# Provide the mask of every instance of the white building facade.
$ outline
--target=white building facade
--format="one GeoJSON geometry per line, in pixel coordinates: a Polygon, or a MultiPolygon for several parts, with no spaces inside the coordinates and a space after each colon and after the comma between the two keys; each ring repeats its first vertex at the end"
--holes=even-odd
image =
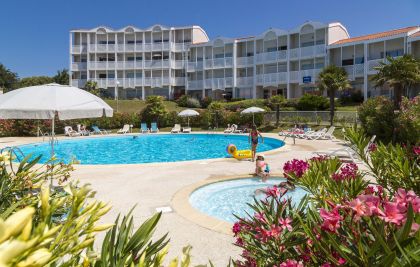
{"type": "Polygon", "coordinates": [[[203,29],[197,26],[172,28],[156,25],[145,30],[129,26],[117,31],[104,27],[87,30],[73,30],[70,35],[70,58],[71,82],[73,86],[83,87],[87,80],[95,80],[105,95],[111,97],[143,99],[149,95],[161,95],[171,99],[187,94],[199,99],[209,96],[215,99],[228,98],[266,98],[280,94],[288,98],[296,98],[315,91],[318,73],[327,65],[334,64],[345,68],[355,90],[360,90],[365,98],[382,94],[390,95],[390,89],[375,89],[368,77],[376,72],[372,69],[389,56],[397,57],[409,53],[420,59],[420,27],[416,26],[353,38],[350,37],[345,27],[339,23],[307,22],[292,30],[270,29],[258,36],[234,39],[220,37],[210,41],[203,29]]]}

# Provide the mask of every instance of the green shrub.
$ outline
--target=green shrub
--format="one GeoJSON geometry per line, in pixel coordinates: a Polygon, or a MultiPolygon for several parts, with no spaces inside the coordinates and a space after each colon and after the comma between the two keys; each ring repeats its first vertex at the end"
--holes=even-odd
{"type": "Polygon", "coordinates": [[[177,99],[176,102],[179,105],[177,106],[183,107],[187,107],[187,102],[190,97],[187,95],[183,95],[177,99]]]}
{"type": "Polygon", "coordinates": [[[229,111],[238,111],[254,106],[263,108],[267,109],[266,102],[264,99],[249,99],[245,100],[233,102],[231,102],[225,103],[223,104],[225,109],[229,111]]]}
{"type": "Polygon", "coordinates": [[[319,110],[317,111],[327,110],[329,107],[329,103],[328,99],[322,96],[307,94],[305,94],[298,100],[296,108],[299,110],[306,111],[310,111],[319,110]]]}
{"type": "Polygon", "coordinates": [[[189,98],[187,101],[187,107],[190,108],[200,108],[201,106],[199,100],[198,100],[195,98],[189,98]]]}
{"type": "Polygon", "coordinates": [[[292,110],[296,110],[298,103],[299,99],[297,98],[293,98],[289,99],[285,99],[287,100],[283,103],[281,105],[282,110],[287,109],[292,110]]]}
{"type": "Polygon", "coordinates": [[[208,107],[212,102],[213,101],[211,97],[207,96],[201,100],[200,103],[203,109],[204,108],[208,108],[208,107]]]}
{"type": "Polygon", "coordinates": [[[286,101],[286,99],[281,95],[275,95],[266,100],[266,105],[272,110],[276,110],[278,104],[281,107],[286,101]]]}

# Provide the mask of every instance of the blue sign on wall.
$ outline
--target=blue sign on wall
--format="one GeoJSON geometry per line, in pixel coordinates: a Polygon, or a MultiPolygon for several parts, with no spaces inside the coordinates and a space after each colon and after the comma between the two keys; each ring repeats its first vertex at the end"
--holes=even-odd
{"type": "Polygon", "coordinates": [[[303,83],[311,83],[311,76],[304,76],[303,79],[303,83]]]}

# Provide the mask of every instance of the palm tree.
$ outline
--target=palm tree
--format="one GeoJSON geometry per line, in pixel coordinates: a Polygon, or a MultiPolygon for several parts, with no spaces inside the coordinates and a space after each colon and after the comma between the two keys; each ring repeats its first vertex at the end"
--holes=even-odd
{"type": "Polygon", "coordinates": [[[387,57],[387,62],[381,62],[379,66],[374,68],[374,69],[378,71],[371,79],[375,84],[376,87],[381,87],[387,85],[394,90],[394,107],[397,111],[400,107],[400,105],[403,94],[407,96],[408,94],[408,90],[414,85],[420,83],[420,61],[417,60],[410,55],[404,55],[404,56],[395,58],[387,57]]]}
{"type": "Polygon", "coordinates": [[[317,86],[319,90],[324,91],[325,89],[328,93],[330,100],[330,125],[333,125],[334,112],[335,108],[334,104],[334,100],[336,92],[351,88],[350,82],[349,82],[346,71],[342,68],[334,65],[331,65],[326,67],[319,73],[317,86]]]}

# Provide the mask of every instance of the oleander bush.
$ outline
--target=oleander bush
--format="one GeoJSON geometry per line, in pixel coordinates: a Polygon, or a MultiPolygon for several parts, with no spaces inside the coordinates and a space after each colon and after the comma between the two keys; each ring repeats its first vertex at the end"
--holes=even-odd
{"type": "Polygon", "coordinates": [[[371,98],[364,102],[359,108],[358,113],[362,128],[370,135],[376,135],[378,139],[384,142],[395,142],[403,144],[410,144],[414,145],[420,143],[420,95],[410,100],[403,97],[399,112],[394,112],[393,102],[386,97],[380,96],[381,97],[371,98]]]}
{"type": "MultiPolygon", "coordinates": [[[[110,210],[111,206],[94,198],[95,192],[87,185],[80,185],[74,182],[70,178],[71,165],[59,163],[52,159],[43,165],[38,165],[39,157],[32,160],[29,155],[18,164],[13,162],[14,151],[12,150],[0,154],[0,266],[4,267],[81,266],[89,267],[128,266],[138,267],[143,266],[163,266],[164,260],[168,250],[169,239],[166,234],[161,237],[155,237],[154,232],[161,215],[158,212],[135,229],[131,210],[120,222],[120,216],[111,224],[99,224],[100,219],[110,210]],[[97,233],[107,231],[104,240],[99,244],[95,244],[97,233]],[[99,246],[100,250],[94,250],[99,246]]],[[[182,259],[174,258],[168,266],[189,266],[191,261],[190,254],[191,247],[187,246],[183,251],[182,259]]]]}
{"type": "Polygon", "coordinates": [[[309,111],[313,111],[317,110],[319,111],[328,110],[329,108],[329,100],[325,97],[316,95],[308,94],[304,94],[298,101],[296,106],[297,110],[309,111]]]}
{"type": "Polygon", "coordinates": [[[295,159],[287,162],[283,167],[284,175],[289,181],[305,190],[307,194],[300,203],[294,203],[285,195],[290,188],[278,187],[266,188],[266,197],[249,205],[254,212],[243,218],[239,217],[232,230],[236,238],[236,245],[243,249],[241,258],[234,261],[236,266],[394,266],[418,266],[420,262],[420,207],[419,186],[420,176],[419,171],[420,147],[404,148],[399,145],[369,144],[369,138],[363,133],[350,128],[345,135],[362,161],[368,165],[368,171],[359,170],[357,164],[344,162],[338,159],[325,156],[319,156],[306,160],[295,159]]]}

